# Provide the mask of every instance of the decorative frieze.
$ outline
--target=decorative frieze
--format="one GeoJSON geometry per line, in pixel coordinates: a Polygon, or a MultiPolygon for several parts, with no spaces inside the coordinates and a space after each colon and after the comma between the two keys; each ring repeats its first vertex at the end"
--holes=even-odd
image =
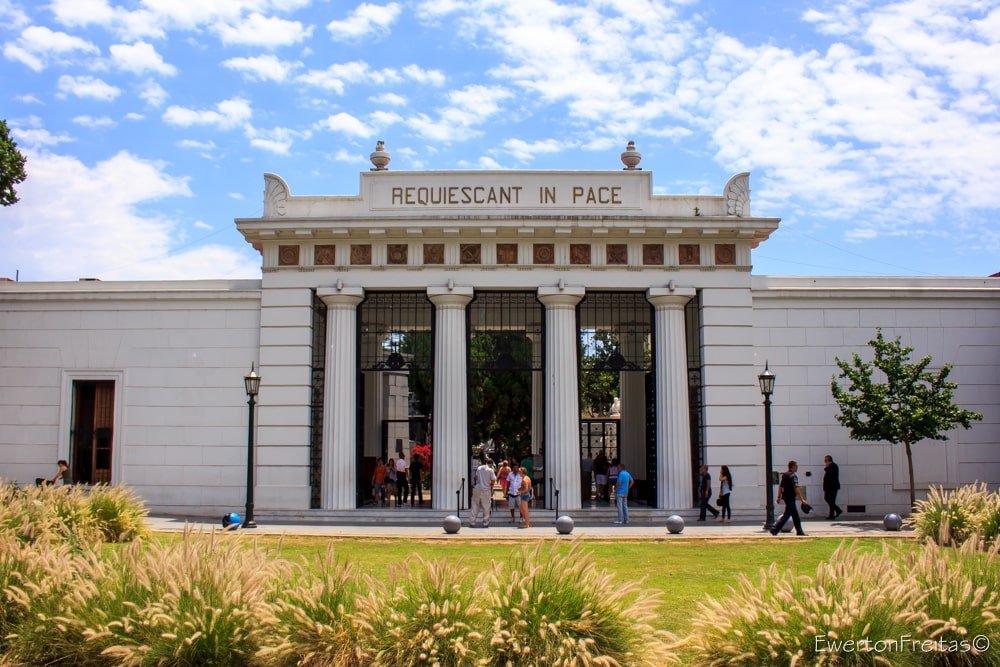
{"type": "Polygon", "coordinates": [[[533,264],[550,265],[554,263],[554,244],[550,243],[535,243],[533,246],[533,264]]]}
{"type": "Polygon", "coordinates": [[[627,244],[607,244],[606,249],[606,264],[611,265],[624,265],[628,264],[628,249],[627,244]]]}
{"type": "Polygon", "coordinates": [[[444,264],[444,244],[436,243],[428,243],[423,245],[423,263],[426,265],[439,265],[444,264]]]}
{"type": "Polygon", "coordinates": [[[472,265],[481,264],[481,244],[460,244],[460,263],[464,265],[472,265]]]}
{"type": "Polygon", "coordinates": [[[387,244],[387,263],[391,265],[405,265],[408,261],[408,244],[387,244]]]}
{"type": "Polygon", "coordinates": [[[715,264],[723,266],[732,266],[736,264],[736,259],[735,244],[715,244],[715,264]]]}
{"type": "Polygon", "coordinates": [[[496,247],[496,264],[518,264],[518,245],[515,243],[498,243],[496,247]]]}
{"type": "Polygon", "coordinates": [[[591,244],[570,244],[570,264],[575,265],[587,265],[591,264],[591,244]]]}
{"type": "Polygon", "coordinates": [[[278,266],[299,266],[299,255],[300,247],[297,245],[279,245],[278,260],[278,266]]]}
{"type": "Polygon", "coordinates": [[[642,249],[642,257],[643,265],[652,266],[662,266],[664,262],[664,253],[663,244],[643,244],[642,249]]]}
{"type": "Polygon", "coordinates": [[[372,262],[372,249],[370,244],[352,244],[350,254],[350,263],[353,265],[370,265],[372,262]]]}
{"type": "Polygon", "coordinates": [[[700,245],[696,244],[679,244],[679,264],[683,266],[688,265],[701,265],[700,250],[700,245]]]}
{"type": "Polygon", "coordinates": [[[314,265],[319,266],[331,266],[336,264],[336,245],[318,245],[314,247],[314,265]]]}

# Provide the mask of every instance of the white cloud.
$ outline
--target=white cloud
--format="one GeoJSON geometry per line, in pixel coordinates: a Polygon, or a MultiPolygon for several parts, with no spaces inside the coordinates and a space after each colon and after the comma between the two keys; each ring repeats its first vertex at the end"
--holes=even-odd
{"type": "Polygon", "coordinates": [[[156,108],[160,107],[169,97],[167,91],[157,82],[150,80],[142,84],[138,93],[140,98],[149,105],[156,108]]]}
{"type": "Polygon", "coordinates": [[[0,0],[0,22],[12,30],[20,29],[29,24],[30,24],[30,19],[26,13],[19,7],[13,4],[12,0],[0,0]]]}
{"type": "Polygon", "coordinates": [[[247,126],[246,134],[252,146],[279,155],[287,155],[290,151],[292,144],[296,138],[311,136],[309,132],[301,132],[283,127],[277,127],[266,130],[247,126]]]}
{"type": "Polygon", "coordinates": [[[374,130],[355,117],[345,112],[341,112],[328,117],[317,124],[317,128],[329,130],[351,136],[362,138],[367,138],[373,136],[374,130]]]}
{"type": "Polygon", "coordinates": [[[376,111],[370,114],[369,118],[375,126],[381,129],[403,121],[403,118],[398,114],[391,112],[376,111]]]}
{"type": "Polygon", "coordinates": [[[103,101],[111,101],[117,98],[121,93],[120,89],[98,78],[90,76],[81,76],[61,75],[58,80],[57,87],[60,95],[64,97],[70,95],[81,98],[88,98],[103,101]]]}
{"type": "Polygon", "coordinates": [[[295,44],[307,39],[311,36],[313,28],[304,26],[298,21],[291,21],[275,17],[267,17],[255,12],[235,24],[219,23],[215,29],[224,45],[249,45],[273,48],[295,44]]]}
{"type": "Polygon", "coordinates": [[[163,120],[170,124],[185,127],[200,125],[214,127],[221,130],[231,129],[248,122],[252,115],[252,110],[249,102],[242,98],[231,98],[218,103],[214,109],[208,109],[196,110],[174,105],[167,108],[163,114],[163,120]]]}
{"type": "Polygon", "coordinates": [[[402,68],[403,73],[409,78],[419,83],[430,85],[437,87],[444,85],[446,78],[444,74],[437,70],[426,70],[414,64],[410,64],[402,68]]]}
{"type": "Polygon", "coordinates": [[[376,5],[362,2],[345,20],[333,20],[326,26],[334,39],[349,40],[356,40],[372,34],[385,34],[401,12],[401,6],[397,3],[390,3],[386,5],[376,5]]]}
{"type": "Polygon", "coordinates": [[[109,47],[112,64],[118,69],[136,74],[142,74],[149,71],[167,76],[173,76],[176,72],[176,68],[169,64],[165,63],[162,57],[151,44],[144,42],[136,42],[132,44],[114,44],[109,47]]]}
{"type": "Polygon", "coordinates": [[[362,61],[352,61],[350,62],[333,64],[324,70],[310,70],[295,78],[299,82],[333,91],[342,94],[347,83],[363,83],[379,85],[401,81],[400,75],[392,68],[377,70],[372,68],[366,63],[362,61]]]}
{"type": "Polygon", "coordinates": [[[435,120],[426,114],[420,113],[408,119],[406,123],[423,137],[432,141],[451,142],[463,141],[481,134],[479,126],[501,110],[500,103],[512,97],[510,91],[503,88],[478,85],[471,85],[459,90],[451,91],[447,96],[449,105],[437,109],[438,116],[435,120]]]}
{"type": "Polygon", "coordinates": [[[14,98],[15,100],[24,104],[42,104],[42,100],[36,96],[32,94],[23,94],[21,95],[16,95],[14,98]]]}
{"type": "Polygon", "coordinates": [[[503,144],[503,149],[519,160],[525,162],[533,160],[536,154],[543,153],[557,153],[567,148],[566,143],[553,139],[549,139],[532,142],[527,142],[520,139],[508,139],[503,144]]]}
{"type": "Polygon", "coordinates": [[[225,60],[222,64],[226,68],[241,72],[248,80],[283,82],[297,69],[301,67],[301,62],[284,61],[272,55],[248,57],[236,57],[225,60]]]}
{"type": "Polygon", "coordinates": [[[12,124],[11,132],[18,143],[26,148],[39,148],[74,141],[74,139],[65,133],[61,133],[56,136],[43,128],[27,127],[19,127],[12,124]]]}
{"type": "Polygon", "coordinates": [[[244,200],[245,198],[243,194],[239,192],[230,192],[226,194],[230,199],[239,200],[244,200]]]}
{"type": "Polygon", "coordinates": [[[203,230],[211,230],[214,228],[209,224],[201,220],[197,220],[192,224],[195,228],[203,230]]]}
{"type": "Polygon", "coordinates": [[[177,142],[177,145],[182,148],[187,148],[205,151],[216,149],[216,144],[212,141],[201,141],[186,139],[177,142]]]}
{"type": "Polygon", "coordinates": [[[44,26],[31,26],[26,28],[15,42],[8,42],[4,47],[4,56],[11,60],[17,60],[34,71],[42,71],[48,64],[67,61],[69,56],[78,55],[99,55],[99,49],[89,41],[61,32],[54,31],[44,26]]]}
{"type": "Polygon", "coordinates": [[[380,93],[380,94],[369,97],[368,100],[375,103],[398,107],[407,105],[407,98],[401,95],[393,93],[380,93]]]}
{"type": "Polygon", "coordinates": [[[186,276],[229,278],[259,278],[259,257],[251,250],[240,251],[212,244],[175,252],[177,221],[141,213],[140,208],[164,198],[191,195],[186,179],[168,175],[161,164],[142,160],[124,151],[90,167],[74,157],[41,152],[29,154],[30,176],[19,188],[20,204],[0,211],[0,223],[11,241],[0,246],[0,265],[21,267],[24,278],[35,280],[74,280],[82,276],[92,276],[104,279],[164,279],[186,276]]]}
{"type": "Polygon", "coordinates": [[[362,164],[366,162],[367,158],[363,155],[349,152],[345,149],[338,149],[332,156],[335,161],[336,161],[354,164],[362,164]]]}
{"type": "Polygon", "coordinates": [[[123,119],[131,121],[139,121],[144,119],[145,117],[144,115],[134,112],[129,112],[124,115],[123,119]]]}
{"type": "Polygon", "coordinates": [[[78,125],[91,128],[110,127],[115,125],[115,121],[106,116],[97,117],[93,117],[89,115],[80,115],[73,118],[72,122],[78,125]]]}

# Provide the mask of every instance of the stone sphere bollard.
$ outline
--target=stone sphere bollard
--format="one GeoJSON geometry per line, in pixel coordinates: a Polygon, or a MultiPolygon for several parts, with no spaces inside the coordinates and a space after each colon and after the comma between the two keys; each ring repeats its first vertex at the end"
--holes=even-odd
{"type": "Polygon", "coordinates": [[[568,535],[574,530],[574,521],[570,515],[563,515],[556,519],[556,528],[559,535],[568,535]]]}
{"type": "Polygon", "coordinates": [[[681,516],[675,514],[668,517],[666,521],[666,526],[670,534],[678,534],[682,532],[685,526],[685,522],[681,516]]]}
{"type": "Polygon", "coordinates": [[[446,533],[451,534],[457,534],[461,527],[461,519],[455,515],[447,515],[443,522],[443,527],[446,533]]]}
{"type": "Polygon", "coordinates": [[[883,523],[885,531],[897,531],[901,530],[903,521],[901,516],[895,513],[889,513],[884,516],[883,523]]]}

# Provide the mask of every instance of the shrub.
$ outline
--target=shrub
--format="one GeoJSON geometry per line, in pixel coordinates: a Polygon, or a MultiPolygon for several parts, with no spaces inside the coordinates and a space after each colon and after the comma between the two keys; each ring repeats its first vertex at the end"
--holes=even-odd
{"type": "Polygon", "coordinates": [[[278,665],[295,665],[303,667],[334,665],[354,667],[370,664],[371,658],[360,648],[361,632],[355,619],[358,599],[363,585],[354,567],[347,563],[335,560],[330,548],[325,560],[308,569],[299,568],[297,580],[291,583],[278,598],[269,604],[262,622],[268,626],[268,642],[257,655],[266,662],[278,665]]]}
{"type": "Polygon", "coordinates": [[[145,523],[148,512],[142,500],[129,488],[122,486],[113,486],[99,485],[92,488],[87,497],[88,510],[105,542],[126,542],[143,537],[148,533],[145,523]]]}
{"type": "Polygon", "coordinates": [[[1000,493],[990,493],[984,483],[975,483],[948,492],[940,487],[931,486],[926,499],[917,501],[912,520],[918,534],[925,539],[931,539],[940,545],[960,545],[973,535],[978,534],[983,538],[981,544],[987,544],[996,540],[1000,532],[1000,493]]]}
{"type": "Polygon", "coordinates": [[[385,587],[369,579],[370,592],[362,599],[359,619],[365,630],[362,636],[362,651],[373,657],[373,664],[389,667],[425,665],[452,666],[473,664],[482,653],[484,636],[483,631],[489,622],[488,608],[484,608],[484,597],[478,581],[474,583],[468,569],[445,560],[427,561],[415,554],[391,571],[389,584],[385,587]]]}
{"type": "Polygon", "coordinates": [[[659,665],[672,658],[667,647],[668,636],[653,629],[652,624],[660,594],[640,589],[639,584],[619,584],[607,572],[598,572],[592,560],[575,545],[561,555],[556,544],[543,558],[540,544],[532,549],[525,547],[518,556],[505,563],[497,565],[487,583],[489,598],[488,608],[493,616],[487,663],[495,665],[546,664],[600,664],[659,665]]]}
{"type": "Polygon", "coordinates": [[[82,491],[74,487],[37,487],[31,486],[22,488],[12,485],[3,485],[0,489],[0,531],[14,536],[21,541],[32,542],[43,540],[69,541],[77,546],[91,543],[100,538],[94,523],[87,510],[86,500],[82,491]]]}

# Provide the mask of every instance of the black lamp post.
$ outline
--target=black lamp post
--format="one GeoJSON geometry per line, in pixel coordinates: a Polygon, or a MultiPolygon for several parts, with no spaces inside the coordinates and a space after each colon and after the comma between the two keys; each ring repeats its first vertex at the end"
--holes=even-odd
{"type": "Polygon", "coordinates": [[[258,393],[261,380],[260,375],[255,371],[252,363],[251,371],[244,378],[246,392],[248,396],[248,431],[246,501],[245,516],[241,528],[257,528],[254,519],[254,416],[255,398],[258,393]]]}
{"type": "Polygon", "coordinates": [[[761,392],[764,397],[765,417],[765,469],[766,481],[765,487],[766,499],[766,516],[764,530],[771,530],[774,524],[774,510],[772,441],[771,416],[771,397],[773,393],[776,376],[769,369],[766,361],[765,369],[758,377],[761,392]]]}

